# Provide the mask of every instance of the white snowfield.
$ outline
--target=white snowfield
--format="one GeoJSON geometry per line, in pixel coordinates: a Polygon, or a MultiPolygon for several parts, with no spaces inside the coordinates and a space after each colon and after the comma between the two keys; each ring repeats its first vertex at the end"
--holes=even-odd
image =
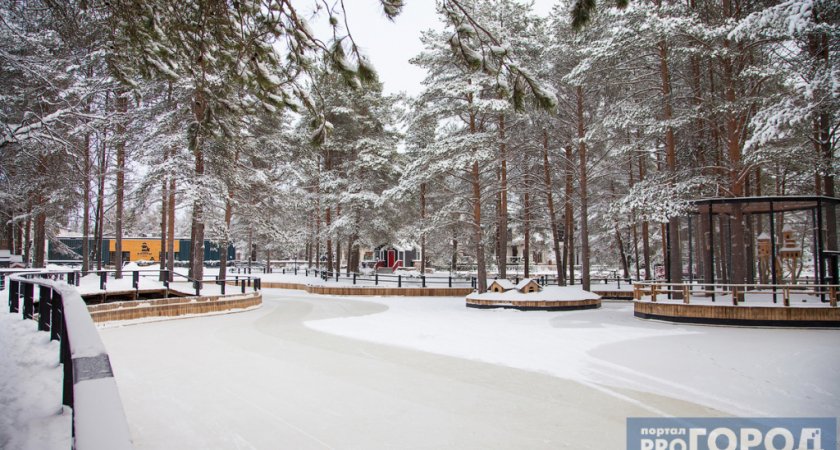
{"type": "Polygon", "coordinates": [[[840,416],[840,386],[833,377],[840,369],[840,353],[835,350],[839,331],[735,328],[672,325],[635,319],[630,304],[607,303],[599,310],[568,312],[530,312],[466,309],[463,298],[375,298],[348,299],[311,295],[298,291],[265,289],[262,308],[234,314],[100,329],[111,359],[136,448],[367,448],[553,448],[598,449],[625,448],[625,418],[641,416],[714,416],[719,415],[840,416]]]}

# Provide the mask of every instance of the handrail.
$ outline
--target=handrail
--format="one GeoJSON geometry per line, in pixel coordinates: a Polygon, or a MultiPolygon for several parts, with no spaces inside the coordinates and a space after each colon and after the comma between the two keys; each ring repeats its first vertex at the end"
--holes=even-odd
{"type": "Polygon", "coordinates": [[[63,404],[72,409],[73,448],[81,450],[98,449],[133,449],[125,415],[107,352],[84,302],[75,286],[51,279],[37,277],[55,275],[48,272],[13,275],[9,281],[9,309],[12,314],[20,312],[20,298],[23,297],[23,319],[35,319],[36,285],[38,309],[38,330],[50,332],[51,340],[60,340],[60,361],[63,365],[63,404]]]}
{"type": "Polygon", "coordinates": [[[817,284],[813,283],[789,284],[747,283],[743,284],[723,283],[670,283],[666,281],[650,281],[634,282],[634,300],[640,300],[649,293],[652,302],[657,302],[657,294],[664,294],[682,301],[686,304],[690,303],[692,295],[702,295],[711,297],[713,303],[718,295],[732,295],[732,305],[738,306],[744,301],[744,294],[760,294],[773,296],[773,303],[777,303],[778,295],[782,295],[783,306],[789,307],[792,293],[819,295],[821,302],[826,302],[826,296],[831,307],[837,307],[840,296],[840,284],[817,284]]]}

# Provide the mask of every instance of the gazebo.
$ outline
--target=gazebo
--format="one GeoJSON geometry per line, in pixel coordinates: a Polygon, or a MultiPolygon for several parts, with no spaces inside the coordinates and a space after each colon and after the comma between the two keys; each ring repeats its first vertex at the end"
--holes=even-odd
{"type": "Polygon", "coordinates": [[[763,326],[840,327],[840,252],[838,230],[839,198],[823,196],[765,196],[759,197],[710,198],[690,201],[687,213],[680,218],[679,236],[675,239],[665,235],[665,242],[671,241],[676,248],[665,247],[666,279],[634,283],[634,314],[641,318],[682,322],[763,326]],[[799,272],[804,266],[805,256],[810,253],[813,257],[813,281],[798,279],[799,272]],[[687,279],[683,279],[685,255],[688,259],[687,279]],[[732,302],[715,302],[716,295],[720,295],[732,302]],[[777,293],[782,293],[783,303],[777,303],[777,293]],[[670,273],[679,267],[680,274],[670,273]]]}
{"type": "Polygon", "coordinates": [[[698,282],[708,285],[719,283],[754,284],[756,274],[755,263],[760,257],[766,264],[767,280],[762,276],[762,284],[780,285],[785,283],[780,277],[782,256],[789,266],[802,267],[802,248],[791,247],[790,238],[791,232],[787,225],[782,231],[777,215],[785,213],[800,213],[805,212],[809,215],[814,266],[814,284],[840,284],[840,254],[838,230],[838,209],[840,198],[821,196],[764,196],[760,197],[743,197],[709,198],[690,201],[688,211],[680,221],[687,221],[687,233],[681,233],[678,249],[665,248],[665,283],[698,282]],[[687,244],[688,271],[687,280],[683,280],[682,274],[671,274],[673,267],[682,267],[685,260],[684,244],[687,244]],[[733,232],[737,218],[745,225],[738,231],[743,239],[741,249],[737,248],[738,234],[733,232]],[[723,272],[721,279],[716,279],[716,265],[721,262],[734,273],[723,272]],[[760,230],[767,221],[770,229],[758,233],[753,224],[760,230]],[[699,277],[695,276],[695,267],[702,268],[697,273],[702,273],[699,277]],[[674,264],[675,253],[680,264],[674,264]],[[766,221],[753,219],[767,217],[766,221]]]}

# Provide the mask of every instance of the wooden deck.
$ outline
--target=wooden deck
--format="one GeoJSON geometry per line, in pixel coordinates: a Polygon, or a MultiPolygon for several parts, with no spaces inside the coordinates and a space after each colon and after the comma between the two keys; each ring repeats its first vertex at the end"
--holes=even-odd
{"type": "Polygon", "coordinates": [[[840,328],[840,308],[827,306],[823,307],[778,307],[678,304],[641,301],[635,301],[634,306],[634,313],[636,317],[683,323],[754,326],[840,328]]]}

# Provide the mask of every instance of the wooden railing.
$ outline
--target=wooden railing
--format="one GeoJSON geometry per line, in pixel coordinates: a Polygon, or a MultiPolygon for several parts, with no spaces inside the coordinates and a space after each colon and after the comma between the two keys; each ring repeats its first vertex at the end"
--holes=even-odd
{"type": "Polygon", "coordinates": [[[12,314],[21,312],[21,299],[23,300],[22,315],[24,319],[37,319],[39,330],[50,333],[50,339],[60,341],[60,361],[63,366],[63,404],[72,409],[73,448],[82,450],[97,449],[128,449],[133,448],[125,415],[106,349],[78,291],[72,283],[77,280],[75,272],[43,272],[10,276],[8,281],[9,309],[12,314]]]}
{"type": "Polygon", "coordinates": [[[821,302],[827,303],[832,307],[837,307],[840,294],[840,285],[820,284],[748,284],[670,283],[662,281],[640,281],[634,283],[634,300],[640,300],[644,297],[649,296],[651,302],[657,302],[663,295],[667,298],[681,300],[685,304],[690,304],[693,297],[709,298],[714,303],[718,296],[731,296],[732,305],[738,306],[744,304],[746,295],[764,295],[771,296],[774,304],[781,301],[784,306],[790,307],[792,295],[799,294],[811,295],[819,297],[821,302]]]}

